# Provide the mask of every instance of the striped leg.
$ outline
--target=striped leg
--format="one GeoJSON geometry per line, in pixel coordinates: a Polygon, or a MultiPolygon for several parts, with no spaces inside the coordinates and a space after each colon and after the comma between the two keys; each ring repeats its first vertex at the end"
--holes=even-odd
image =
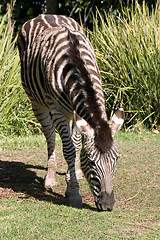
{"type": "Polygon", "coordinates": [[[77,129],[74,129],[72,135],[72,140],[74,144],[76,152],[75,168],[76,174],[77,179],[82,179],[83,177],[82,171],[79,166],[80,158],[80,151],[81,139],[81,135],[77,129]]]}
{"type": "Polygon", "coordinates": [[[55,185],[56,185],[55,175],[56,171],[56,167],[55,152],[55,130],[51,116],[51,114],[47,111],[37,105],[33,105],[32,103],[32,108],[37,119],[41,125],[42,126],[42,130],[46,138],[48,151],[48,158],[47,173],[45,177],[45,182],[44,184],[47,189],[50,188],[51,188],[55,185]]]}
{"type": "Polygon", "coordinates": [[[68,170],[66,175],[66,179],[67,185],[66,195],[69,199],[69,203],[72,207],[81,208],[82,208],[82,199],[79,193],[79,185],[76,177],[75,170],[75,162],[76,154],[74,144],[73,144],[70,132],[70,122],[62,113],[58,112],[55,112],[53,116],[55,126],[59,133],[62,141],[63,147],[63,154],[66,161],[68,165],[68,170]]]}

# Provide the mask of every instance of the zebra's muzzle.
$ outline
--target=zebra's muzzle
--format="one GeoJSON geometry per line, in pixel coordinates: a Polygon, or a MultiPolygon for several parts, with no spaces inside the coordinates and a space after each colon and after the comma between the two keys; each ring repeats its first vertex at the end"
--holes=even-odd
{"type": "Polygon", "coordinates": [[[111,194],[110,194],[106,192],[101,192],[100,198],[99,201],[96,202],[96,205],[98,209],[98,211],[112,211],[114,207],[115,203],[114,194],[112,190],[111,194]]]}

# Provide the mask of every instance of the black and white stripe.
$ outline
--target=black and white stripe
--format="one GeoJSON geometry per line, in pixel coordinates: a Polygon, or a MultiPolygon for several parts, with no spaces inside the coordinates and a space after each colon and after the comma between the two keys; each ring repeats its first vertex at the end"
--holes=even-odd
{"type": "Polygon", "coordinates": [[[57,129],[62,139],[64,156],[68,164],[67,187],[66,195],[69,196],[71,206],[82,207],[81,198],[79,194],[79,188],[75,173],[75,158],[80,146],[81,137],[80,136],[80,131],[83,137],[81,156],[81,168],[90,185],[92,191],[95,197],[96,201],[100,201],[103,183],[106,179],[107,173],[111,177],[114,169],[117,157],[117,151],[113,140],[111,130],[107,118],[105,110],[105,103],[101,84],[100,75],[92,46],[83,33],[81,27],[72,19],[64,16],[46,15],[40,15],[24,24],[19,32],[18,41],[21,63],[21,73],[23,86],[31,101],[33,110],[36,117],[42,126],[42,130],[46,138],[48,146],[48,170],[45,181],[45,185],[51,187],[56,183],[54,175],[56,170],[55,151],[55,128],[57,129]],[[76,127],[76,123],[75,114],[85,122],[89,127],[86,134],[76,127]]]}

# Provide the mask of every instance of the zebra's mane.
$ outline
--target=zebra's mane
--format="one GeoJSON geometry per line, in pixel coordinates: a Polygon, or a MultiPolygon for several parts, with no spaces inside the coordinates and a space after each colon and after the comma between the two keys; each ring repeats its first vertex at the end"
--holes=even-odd
{"type": "Polygon", "coordinates": [[[81,78],[77,79],[77,83],[74,90],[78,91],[82,90],[84,100],[84,104],[87,114],[88,112],[89,117],[86,115],[82,115],[77,112],[77,113],[87,121],[95,131],[95,143],[98,148],[103,152],[107,151],[111,148],[113,141],[110,127],[106,115],[106,119],[103,118],[104,114],[101,109],[102,109],[98,100],[98,97],[93,87],[93,81],[92,81],[88,70],[83,59],[83,56],[81,56],[79,38],[81,38],[81,40],[85,39],[85,36],[81,34],[73,34],[75,33],[69,30],[68,31],[69,40],[70,44],[70,48],[69,55],[71,63],[75,66],[79,73],[80,77],[81,78]]]}

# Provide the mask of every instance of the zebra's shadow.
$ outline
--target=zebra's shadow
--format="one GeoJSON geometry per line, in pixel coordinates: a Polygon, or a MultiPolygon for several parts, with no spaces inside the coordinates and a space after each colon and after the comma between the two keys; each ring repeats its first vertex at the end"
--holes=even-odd
{"type": "MultiPolygon", "coordinates": [[[[38,176],[36,172],[38,170],[47,170],[44,167],[37,165],[26,164],[21,162],[11,161],[1,161],[0,159],[0,188],[3,189],[2,194],[0,194],[0,198],[4,198],[16,195],[19,198],[26,198],[33,197],[41,201],[47,201],[57,205],[62,205],[69,206],[68,201],[68,200],[62,193],[58,193],[58,190],[47,191],[44,187],[44,180],[43,178],[38,176]],[[8,190],[11,189],[11,193],[8,194],[8,190]]],[[[86,209],[93,210],[91,211],[96,211],[96,209],[85,203],[84,202],[83,207],[86,209]]],[[[64,173],[61,173],[57,172],[58,175],[64,175],[64,173]]]]}

